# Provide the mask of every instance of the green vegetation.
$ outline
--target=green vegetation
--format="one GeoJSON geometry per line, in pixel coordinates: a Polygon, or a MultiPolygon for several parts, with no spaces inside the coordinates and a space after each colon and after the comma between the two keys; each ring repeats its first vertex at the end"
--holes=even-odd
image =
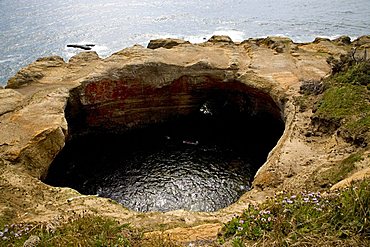
{"type": "Polygon", "coordinates": [[[329,116],[335,119],[340,119],[352,117],[354,113],[368,110],[367,104],[364,104],[368,93],[366,89],[364,92],[364,88],[349,84],[347,85],[340,85],[333,87],[329,88],[324,94],[322,99],[319,104],[316,114],[325,116],[329,116]]]}
{"type": "Polygon", "coordinates": [[[318,102],[317,109],[313,117],[319,123],[323,123],[327,125],[328,122],[340,129],[339,133],[343,138],[360,146],[366,146],[370,141],[370,66],[370,62],[366,61],[350,66],[346,71],[337,73],[325,82],[328,89],[324,92],[320,101],[318,102]]]}
{"type": "Polygon", "coordinates": [[[17,224],[5,225],[0,231],[0,246],[23,246],[24,242],[32,236],[39,238],[39,243],[37,246],[92,246],[154,246],[173,247],[177,245],[165,236],[154,236],[147,240],[140,231],[129,226],[129,224],[122,224],[112,219],[104,217],[92,215],[74,216],[63,223],[56,225],[49,223],[39,224],[17,224]]]}
{"type": "Polygon", "coordinates": [[[339,73],[334,77],[337,82],[342,84],[346,84],[359,85],[368,86],[370,83],[370,62],[368,61],[366,62],[362,62],[355,64],[348,68],[348,70],[344,72],[339,73]]]}
{"type": "Polygon", "coordinates": [[[343,160],[338,164],[324,171],[319,171],[316,175],[314,179],[315,184],[316,184],[322,187],[325,187],[333,185],[347,177],[354,169],[355,171],[356,165],[355,167],[356,162],[363,160],[362,153],[364,152],[360,151],[358,152],[350,155],[350,156],[343,160]]]}
{"type": "Polygon", "coordinates": [[[370,246],[370,181],[364,181],[360,183],[340,192],[328,192],[323,194],[303,191],[297,194],[282,192],[277,195],[263,204],[258,206],[251,206],[245,210],[243,214],[234,218],[223,227],[218,239],[220,243],[230,242],[234,246],[248,246],[254,244],[258,246],[370,246]]]}

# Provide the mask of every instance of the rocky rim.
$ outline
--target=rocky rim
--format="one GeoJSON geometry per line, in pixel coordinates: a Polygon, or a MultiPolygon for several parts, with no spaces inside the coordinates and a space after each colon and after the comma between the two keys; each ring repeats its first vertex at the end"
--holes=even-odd
{"type": "MultiPolygon", "coordinates": [[[[327,61],[330,56],[337,58],[348,53],[355,45],[359,50],[368,48],[370,44],[370,36],[365,36],[351,42],[345,36],[335,40],[317,39],[311,43],[298,44],[285,37],[270,37],[263,39],[250,39],[236,44],[228,37],[218,36],[200,44],[191,44],[185,41],[168,39],[151,41],[149,47],[134,46],[120,51],[105,59],[100,59],[95,52],[83,52],[73,57],[66,64],[61,57],[41,58],[21,70],[9,80],[5,89],[0,89],[0,212],[12,210],[19,221],[55,221],[78,212],[90,212],[113,217],[123,222],[131,222],[132,226],[144,227],[144,231],[151,234],[163,229],[177,240],[185,242],[211,239],[215,237],[222,224],[230,220],[233,215],[241,213],[250,203],[259,203],[279,190],[299,190],[313,184],[312,177],[317,171],[324,170],[355,152],[358,148],[346,142],[336,135],[307,135],[310,124],[311,110],[300,110],[295,99],[300,95],[299,91],[302,83],[309,81],[319,81],[331,73],[331,68],[327,61]],[[270,96],[279,107],[285,123],[285,130],[277,145],[270,153],[267,160],[256,174],[252,190],[244,194],[237,202],[226,208],[213,213],[197,212],[189,212],[181,210],[164,213],[137,213],[128,210],[110,200],[93,196],[83,196],[73,189],[51,187],[42,182],[52,161],[63,147],[71,132],[71,127],[67,122],[65,111],[67,103],[73,99],[76,92],[80,94],[79,98],[83,107],[101,105],[122,100],[133,107],[128,111],[118,112],[113,121],[123,121],[122,115],[135,110],[135,98],[115,98],[109,90],[121,86],[123,91],[139,85],[155,90],[171,85],[185,76],[187,83],[198,83],[206,78],[225,83],[236,80],[244,84],[249,88],[270,96]]],[[[353,179],[369,176],[369,154],[353,175],[333,186],[334,189],[343,186],[353,179]]],[[[130,121],[124,123],[128,126],[138,124],[141,113],[130,114],[130,121]]],[[[88,118],[91,126],[104,124],[98,114],[88,118]]]]}

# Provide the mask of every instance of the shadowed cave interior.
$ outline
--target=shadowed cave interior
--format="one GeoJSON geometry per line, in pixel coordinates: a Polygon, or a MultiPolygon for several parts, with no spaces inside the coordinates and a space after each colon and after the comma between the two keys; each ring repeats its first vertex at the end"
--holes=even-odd
{"type": "MultiPolygon", "coordinates": [[[[249,190],[255,173],[266,160],[268,154],[282,135],[284,127],[280,109],[268,94],[247,87],[236,81],[228,88],[215,86],[204,88],[198,88],[190,94],[191,98],[186,114],[182,113],[167,114],[166,107],[162,107],[160,115],[155,109],[145,108],[152,120],[129,125],[125,122],[118,126],[103,127],[90,124],[87,116],[98,109],[100,105],[88,106],[76,106],[79,99],[78,93],[70,99],[66,111],[66,116],[69,126],[69,140],[51,165],[45,182],[54,186],[71,187],[83,194],[92,194],[113,199],[130,209],[143,212],[152,211],[169,211],[179,209],[195,211],[216,211],[233,203],[244,193],[249,190]],[[162,120],[159,116],[165,116],[162,120]]],[[[122,107],[119,103],[109,107],[122,107]]],[[[167,111],[173,111],[173,104],[167,111]]]]}

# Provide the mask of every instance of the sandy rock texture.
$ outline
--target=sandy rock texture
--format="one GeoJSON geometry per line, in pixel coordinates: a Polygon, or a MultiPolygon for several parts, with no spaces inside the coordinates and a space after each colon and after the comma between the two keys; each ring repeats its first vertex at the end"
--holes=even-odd
{"type": "Polygon", "coordinates": [[[66,62],[60,57],[41,58],[20,71],[10,79],[5,89],[0,90],[0,212],[13,210],[20,221],[49,221],[77,212],[88,211],[114,217],[124,222],[131,222],[135,226],[144,227],[148,233],[163,230],[164,224],[167,232],[183,242],[206,240],[215,236],[220,227],[235,214],[239,213],[250,203],[260,202],[278,190],[304,188],[309,184],[314,173],[336,163],[354,152],[356,148],[335,136],[310,136],[306,134],[310,124],[311,110],[300,111],[295,98],[300,97],[299,89],[304,81],[318,81],[332,73],[327,60],[330,56],[338,58],[355,47],[369,47],[370,37],[363,37],[353,42],[344,37],[335,40],[317,39],[313,42],[298,44],[285,37],[270,37],[262,39],[250,39],[239,43],[233,42],[229,37],[217,36],[203,43],[195,44],[180,40],[159,40],[150,42],[150,49],[139,46],[124,49],[102,60],[95,52],[82,52],[66,62]],[[265,164],[260,168],[253,183],[253,189],[241,197],[239,201],[224,209],[212,213],[179,211],[163,213],[137,213],[128,210],[110,200],[93,196],[83,196],[70,188],[54,188],[42,182],[53,159],[63,148],[70,135],[79,131],[106,130],[112,131],[118,127],[127,128],[160,121],[174,114],[187,114],[197,106],[199,99],[193,93],[210,88],[221,88],[238,90],[252,96],[255,111],[273,111],[285,121],[285,130],[277,145],[270,153],[265,164]],[[82,121],[73,121],[81,112],[85,112],[82,121]],[[198,231],[207,227],[204,236],[198,231]]]}

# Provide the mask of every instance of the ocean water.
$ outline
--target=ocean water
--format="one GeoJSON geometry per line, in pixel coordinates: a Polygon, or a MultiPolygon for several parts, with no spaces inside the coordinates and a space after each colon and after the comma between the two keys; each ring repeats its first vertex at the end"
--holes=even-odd
{"type": "Polygon", "coordinates": [[[215,34],[227,34],[235,41],[241,41],[250,37],[262,37],[274,35],[288,36],[297,42],[304,42],[311,41],[316,37],[336,37],[342,35],[349,35],[352,39],[362,35],[370,34],[370,0],[337,0],[333,1],[311,0],[195,0],[140,0],[36,0],[0,0],[0,86],[5,85],[9,77],[13,75],[22,67],[43,56],[58,55],[67,60],[79,51],[65,46],[70,43],[93,43],[97,45],[93,48],[100,56],[105,57],[117,51],[135,44],[146,45],[150,39],[165,37],[183,38],[192,42],[201,42],[215,34]]]}

